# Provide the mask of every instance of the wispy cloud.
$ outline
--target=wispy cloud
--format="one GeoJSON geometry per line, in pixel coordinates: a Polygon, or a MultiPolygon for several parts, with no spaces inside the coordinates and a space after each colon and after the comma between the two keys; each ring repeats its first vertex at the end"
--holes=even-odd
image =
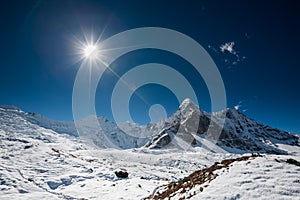
{"type": "Polygon", "coordinates": [[[236,47],[236,43],[233,41],[229,42],[228,42],[220,45],[219,47],[221,52],[224,53],[228,52],[229,53],[235,56],[237,58],[231,63],[235,65],[242,61],[246,59],[246,57],[245,56],[241,56],[239,52],[237,51],[235,45],[236,47]]]}
{"type": "Polygon", "coordinates": [[[240,102],[236,105],[234,107],[235,110],[239,110],[242,106],[242,101],[238,101],[240,102]]]}
{"type": "Polygon", "coordinates": [[[236,47],[236,42],[232,41],[228,42],[226,42],[222,44],[217,48],[216,48],[212,45],[208,45],[208,48],[215,52],[215,53],[224,54],[224,56],[226,56],[224,59],[224,63],[226,64],[228,68],[232,68],[234,66],[238,65],[238,64],[246,59],[246,57],[241,55],[240,54],[236,47]],[[232,56],[227,56],[229,55],[231,55],[232,56]]]}
{"type": "Polygon", "coordinates": [[[227,52],[234,54],[235,56],[236,52],[234,49],[235,43],[236,42],[227,42],[227,43],[220,45],[220,48],[221,52],[229,51],[227,52]]]}
{"type": "Polygon", "coordinates": [[[240,110],[238,109],[242,106],[241,105],[238,105],[234,106],[235,111],[236,110],[240,110]]]}
{"type": "Polygon", "coordinates": [[[239,103],[233,107],[235,108],[233,109],[238,110],[244,112],[248,111],[248,109],[242,109],[240,108],[245,106],[242,105],[243,101],[239,101],[239,103]]]}

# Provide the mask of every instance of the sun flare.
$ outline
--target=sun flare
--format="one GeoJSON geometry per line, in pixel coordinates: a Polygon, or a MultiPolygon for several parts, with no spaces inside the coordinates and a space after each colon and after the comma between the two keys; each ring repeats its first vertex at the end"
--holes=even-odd
{"type": "Polygon", "coordinates": [[[90,45],[86,45],[83,49],[83,54],[85,58],[89,59],[93,59],[97,58],[98,54],[99,54],[99,50],[97,45],[93,44],[88,44],[90,45]]]}
{"type": "Polygon", "coordinates": [[[107,63],[109,59],[107,52],[107,50],[101,41],[102,34],[96,37],[94,33],[86,34],[88,33],[82,33],[82,35],[78,37],[74,35],[72,39],[73,47],[74,51],[73,56],[74,54],[74,63],[81,63],[85,65],[87,64],[91,67],[99,67],[103,65],[106,67],[108,67],[107,63]]]}

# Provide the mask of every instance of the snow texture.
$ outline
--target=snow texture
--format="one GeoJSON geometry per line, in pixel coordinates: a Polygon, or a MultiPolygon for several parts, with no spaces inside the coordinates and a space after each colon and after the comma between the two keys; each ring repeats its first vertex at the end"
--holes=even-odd
{"type": "MultiPolygon", "coordinates": [[[[190,199],[300,199],[300,170],[299,166],[285,162],[290,158],[300,162],[300,149],[298,145],[299,136],[262,125],[247,117],[238,111],[229,109],[215,113],[206,113],[198,108],[190,101],[185,101],[174,115],[157,123],[146,126],[140,126],[129,122],[122,125],[124,131],[145,131],[154,130],[152,139],[136,140],[127,136],[116,124],[99,117],[108,134],[115,133],[115,143],[123,148],[117,149],[105,148],[99,149],[82,142],[72,122],[59,122],[51,120],[37,114],[23,112],[17,108],[5,106],[0,107],[0,199],[100,199],[143,199],[149,197],[159,186],[183,179],[198,170],[205,169],[217,162],[242,156],[241,154],[257,151],[263,153],[262,156],[246,161],[234,162],[228,168],[217,171],[218,176],[210,182],[203,185],[197,185],[190,190],[194,195],[190,199]],[[153,149],[145,146],[145,144],[153,145],[154,137],[162,137],[171,134],[176,134],[172,128],[178,123],[182,125],[182,129],[196,140],[196,144],[186,151],[175,148],[165,148],[153,149]],[[217,145],[205,137],[205,126],[199,128],[192,134],[188,132],[192,127],[195,118],[214,120],[217,125],[219,115],[226,115],[226,122],[223,134],[217,145]],[[124,171],[128,172],[128,178],[117,178],[115,171],[124,171]],[[165,135],[158,134],[165,129],[165,135]],[[248,142],[239,144],[246,138],[248,142]],[[243,150],[242,145],[247,145],[243,150]]],[[[170,199],[188,198],[188,194],[184,192],[170,199]]]]}

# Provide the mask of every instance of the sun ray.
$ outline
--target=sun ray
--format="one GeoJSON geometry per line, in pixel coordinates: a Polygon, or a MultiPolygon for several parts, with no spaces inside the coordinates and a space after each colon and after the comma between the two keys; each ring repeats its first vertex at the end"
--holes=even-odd
{"type": "MultiPolygon", "coordinates": [[[[76,50],[75,54],[76,56],[76,63],[82,62],[81,66],[86,66],[86,70],[88,70],[89,75],[89,87],[88,89],[90,93],[91,87],[92,71],[99,67],[104,65],[106,69],[115,75],[118,79],[138,96],[146,105],[151,106],[149,102],[140,94],[136,90],[136,88],[132,88],[132,86],[124,80],[123,81],[122,77],[111,68],[108,63],[111,63],[111,59],[113,59],[109,57],[110,52],[116,51],[124,49],[138,49],[144,47],[141,45],[136,45],[124,46],[109,48],[105,48],[101,46],[101,42],[103,38],[102,38],[105,31],[109,24],[107,23],[99,36],[96,38],[93,30],[89,35],[87,32],[82,31],[82,39],[73,35],[73,43],[76,50]]],[[[89,97],[88,97],[91,102],[90,95],[89,97]]]]}

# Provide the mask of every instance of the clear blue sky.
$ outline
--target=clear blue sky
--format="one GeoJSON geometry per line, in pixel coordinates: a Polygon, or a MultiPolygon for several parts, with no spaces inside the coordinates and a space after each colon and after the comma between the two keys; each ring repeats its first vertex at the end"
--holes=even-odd
{"type": "MultiPolygon", "coordinates": [[[[294,132],[300,133],[300,67],[299,54],[300,38],[300,14],[298,1],[210,1],[91,1],[51,0],[52,1],[7,1],[1,3],[1,35],[0,39],[1,43],[0,90],[0,104],[15,105],[26,111],[37,112],[56,120],[72,120],[72,87],[79,64],[74,64],[74,50],[72,44],[72,35],[78,36],[84,32],[93,31],[98,34],[106,27],[103,37],[106,38],[124,30],[138,27],[153,26],[169,28],[179,31],[191,37],[201,44],[209,53],[217,65],[223,78],[227,94],[228,107],[233,107],[238,104],[242,105],[240,109],[247,115],[256,120],[275,127],[294,132]],[[227,42],[235,42],[233,52],[222,52],[219,47],[227,42]]],[[[158,62],[171,66],[179,71],[189,79],[198,95],[200,107],[206,111],[210,111],[210,101],[206,87],[201,77],[196,77],[188,63],[173,54],[156,50],[142,50],[130,53],[117,60],[113,68],[120,76],[136,65],[151,62],[158,62]]],[[[139,89],[139,93],[151,104],[163,104],[169,114],[175,111],[178,105],[174,95],[168,89],[158,85],[148,85],[139,89]]],[[[108,73],[101,79],[97,92],[96,105],[98,114],[112,119],[110,108],[110,98],[113,87],[118,78],[108,73]]],[[[140,123],[149,123],[148,106],[135,95],[131,99],[130,109],[134,120],[140,123]]]]}

